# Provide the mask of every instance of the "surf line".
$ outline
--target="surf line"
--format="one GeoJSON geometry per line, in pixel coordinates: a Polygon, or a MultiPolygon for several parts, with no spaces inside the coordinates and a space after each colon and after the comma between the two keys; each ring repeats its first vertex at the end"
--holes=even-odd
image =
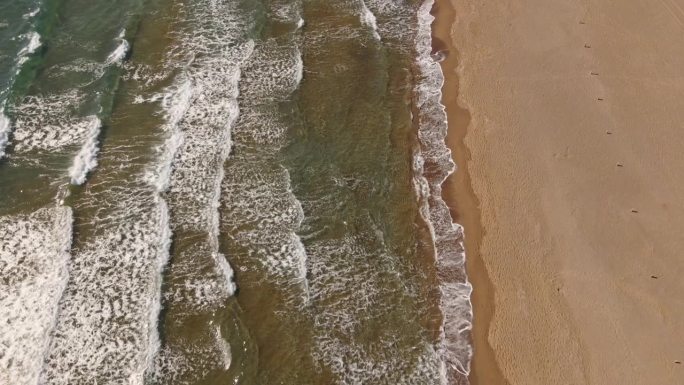
{"type": "Polygon", "coordinates": [[[438,348],[442,356],[442,381],[444,385],[451,383],[467,384],[472,354],[472,347],[470,343],[472,326],[472,305],[470,299],[472,287],[467,278],[465,267],[464,235],[462,225],[453,222],[449,208],[442,197],[442,185],[456,169],[450,150],[446,145],[446,137],[448,126],[445,108],[441,101],[444,78],[440,64],[432,55],[432,22],[436,18],[430,13],[436,0],[425,0],[419,8],[417,16],[418,29],[415,41],[415,48],[417,53],[414,95],[414,119],[417,123],[418,139],[418,148],[414,154],[414,184],[420,206],[420,214],[431,234],[440,292],[439,306],[443,316],[440,331],[440,342],[438,348]],[[426,170],[430,170],[430,176],[426,176],[426,170]]]}

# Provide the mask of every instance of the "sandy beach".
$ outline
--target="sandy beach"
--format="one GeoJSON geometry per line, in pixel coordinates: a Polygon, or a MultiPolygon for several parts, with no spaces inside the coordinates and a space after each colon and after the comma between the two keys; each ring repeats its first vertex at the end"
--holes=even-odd
{"type": "Polygon", "coordinates": [[[684,150],[684,0],[639,1],[577,0],[484,1],[442,0],[436,8],[435,35],[451,53],[442,64],[446,77],[444,96],[450,124],[448,141],[460,170],[448,180],[446,191],[455,219],[465,226],[469,275],[474,287],[474,356],[470,381],[475,385],[632,384],[683,384],[684,376],[684,150]]]}

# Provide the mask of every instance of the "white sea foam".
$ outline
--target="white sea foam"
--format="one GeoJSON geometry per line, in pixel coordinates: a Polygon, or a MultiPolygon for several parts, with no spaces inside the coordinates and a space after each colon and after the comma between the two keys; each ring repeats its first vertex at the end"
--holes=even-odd
{"type": "Polygon", "coordinates": [[[155,192],[148,190],[136,191],[130,187],[125,190],[108,189],[108,200],[91,197],[98,202],[98,209],[114,210],[102,220],[97,219],[90,225],[96,230],[83,238],[72,252],[68,285],[59,304],[59,317],[54,330],[40,382],[47,384],[66,384],[94,382],[142,384],[145,373],[151,365],[152,357],[158,348],[158,338],[156,334],[156,321],[158,317],[161,271],[168,256],[169,234],[165,207],[155,192]]]}
{"type": "Polygon", "coordinates": [[[0,327],[0,383],[21,385],[36,384],[43,366],[43,361],[57,317],[58,302],[65,288],[68,277],[69,250],[71,246],[72,218],[71,210],[67,207],[42,208],[30,214],[0,217],[0,324],[4,326],[0,327]]]}
{"type": "Polygon", "coordinates": [[[401,2],[382,0],[362,0],[375,17],[375,26],[377,34],[381,36],[384,45],[408,54],[413,54],[413,47],[406,43],[412,41],[415,37],[416,10],[414,6],[408,6],[405,2],[401,2]]]}
{"type": "Polygon", "coordinates": [[[279,21],[295,24],[295,30],[303,27],[305,22],[301,15],[302,10],[301,9],[302,5],[300,1],[274,1],[270,3],[269,15],[279,21]]]}
{"type": "Polygon", "coordinates": [[[209,240],[211,249],[215,251],[211,254],[223,279],[223,284],[232,296],[237,288],[234,282],[234,273],[226,259],[225,255],[218,252],[219,248],[219,226],[220,217],[219,210],[221,194],[221,184],[224,178],[224,170],[223,165],[228,155],[229,148],[226,148],[224,154],[222,154],[222,160],[220,164],[219,172],[214,181],[214,192],[211,203],[211,209],[209,229],[209,240]]]}
{"type": "Polygon", "coordinates": [[[381,39],[380,34],[379,36],[378,29],[377,20],[375,16],[369,9],[364,1],[360,0],[361,4],[360,12],[360,19],[362,24],[367,26],[367,27],[371,28],[374,38],[380,41],[381,39]]]}
{"type": "Polygon", "coordinates": [[[87,174],[97,166],[97,155],[99,150],[98,145],[98,138],[100,133],[101,125],[100,119],[95,116],[88,117],[88,132],[84,143],[78,154],[74,157],[71,168],[69,170],[69,175],[71,179],[71,184],[76,185],[80,185],[85,182],[87,174]]]}
{"type": "Polygon", "coordinates": [[[304,70],[304,66],[301,52],[297,48],[296,53],[295,71],[294,80],[297,88],[300,84],[303,78],[304,70]]]}
{"type": "Polygon", "coordinates": [[[170,343],[161,349],[157,358],[155,367],[149,377],[159,382],[177,385],[190,385],[201,383],[209,373],[219,370],[227,371],[232,363],[231,347],[222,337],[218,326],[208,324],[208,331],[190,339],[183,339],[182,344],[170,343]]]}
{"type": "MultiPolygon", "coordinates": [[[[418,297],[411,287],[411,280],[400,279],[402,273],[394,268],[401,264],[395,255],[382,247],[382,240],[370,225],[363,232],[357,231],[341,239],[321,240],[309,243],[311,278],[310,282],[312,301],[318,304],[312,315],[316,327],[313,332],[315,346],[313,357],[318,364],[333,373],[339,384],[439,384],[440,374],[438,357],[434,344],[418,335],[408,334],[404,331],[417,326],[402,313],[404,309],[386,298],[395,298],[398,293],[414,300],[418,297]],[[358,336],[372,333],[376,336],[371,344],[358,336]],[[389,280],[388,276],[398,278],[389,280]]],[[[357,223],[373,223],[371,219],[357,223]]]]}
{"type": "Polygon", "coordinates": [[[235,289],[232,270],[225,258],[219,251],[218,233],[220,188],[223,177],[223,166],[230,152],[232,127],[239,114],[237,98],[241,64],[254,52],[254,42],[250,40],[237,41],[243,28],[233,4],[212,2],[207,4],[197,4],[197,20],[193,30],[181,33],[178,37],[180,43],[176,51],[184,60],[177,61],[183,67],[176,88],[165,98],[167,137],[164,152],[165,161],[159,169],[159,188],[167,190],[168,201],[173,214],[173,231],[181,234],[188,232],[198,232],[207,236],[206,241],[198,241],[192,251],[198,255],[191,259],[209,257],[214,264],[215,278],[221,281],[222,292],[232,295],[235,289]],[[217,35],[209,31],[217,31],[217,35]]]}
{"type": "Polygon", "coordinates": [[[302,35],[308,51],[326,51],[330,45],[340,41],[349,41],[366,42],[370,38],[392,48],[411,54],[414,48],[405,43],[415,38],[415,7],[404,1],[372,0],[355,0],[331,3],[331,7],[338,8],[345,14],[356,15],[359,21],[359,25],[352,25],[344,23],[332,23],[326,28],[311,28],[302,35]]]}
{"type": "Polygon", "coordinates": [[[4,109],[0,107],[0,160],[4,157],[5,153],[5,149],[9,141],[9,136],[11,128],[11,124],[9,119],[4,113],[4,109]]]}
{"type": "Polygon", "coordinates": [[[105,61],[105,65],[121,64],[126,56],[130,48],[128,41],[123,37],[124,33],[122,31],[122,35],[116,40],[119,40],[119,44],[117,46],[114,51],[109,54],[105,61]]]}
{"type": "MultiPolygon", "coordinates": [[[[122,80],[134,80],[147,87],[152,87],[159,84],[169,78],[169,77],[173,71],[172,67],[161,69],[155,66],[148,65],[141,63],[125,62],[124,66],[127,70],[122,75],[122,80]]],[[[147,100],[145,97],[139,96],[138,100],[147,100]]]]}
{"type": "Polygon", "coordinates": [[[418,14],[419,25],[415,42],[418,55],[419,81],[415,86],[416,102],[418,109],[420,152],[414,155],[415,184],[421,206],[421,214],[431,232],[436,252],[435,258],[440,280],[440,307],[444,317],[441,333],[442,345],[441,352],[444,362],[444,379],[450,381],[467,381],[472,353],[472,348],[469,343],[472,317],[472,306],[470,302],[470,295],[472,288],[466,277],[462,227],[452,222],[448,205],[442,200],[441,185],[455,169],[451,154],[445,143],[447,128],[446,113],[441,101],[441,90],[444,80],[440,65],[431,57],[431,25],[434,19],[430,12],[435,0],[426,0],[419,9],[418,14]],[[433,178],[427,179],[424,175],[426,166],[430,168],[433,178]]]}
{"type": "Polygon", "coordinates": [[[227,168],[223,189],[223,211],[221,228],[229,229],[233,245],[240,250],[249,250],[249,266],[244,264],[242,268],[255,268],[268,274],[269,280],[298,290],[289,290],[288,294],[300,305],[307,304],[309,297],[307,274],[307,253],[297,233],[304,218],[302,207],[292,191],[289,172],[272,158],[285,144],[288,126],[277,106],[278,101],[288,100],[301,83],[303,75],[303,64],[301,52],[294,43],[278,43],[273,40],[268,40],[257,45],[255,51],[244,66],[240,91],[241,99],[241,116],[232,133],[239,152],[227,168]]]}
{"type": "Polygon", "coordinates": [[[196,313],[213,311],[224,305],[226,300],[233,294],[233,287],[225,285],[225,278],[221,277],[217,267],[217,261],[212,258],[207,259],[199,258],[203,255],[213,256],[205,244],[200,243],[191,250],[184,250],[177,253],[174,258],[173,275],[183,278],[178,282],[173,282],[164,293],[165,300],[173,303],[176,310],[183,315],[191,315],[196,313]],[[207,271],[212,273],[206,275],[207,271]]]}
{"type": "Polygon", "coordinates": [[[231,239],[236,248],[249,250],[249,262],[255,269],[267,273],[271,282],[283,284],[289,287],[293,284],[300,286],[301,290],[289,293],[304,300],[297,303],[303,304],[308,301],[309,293],[307,278],[307,254],[301,240],[295,232],[300,228],[304,215],[301,205],[291,190],[289,174],[282,166],[270,165],[259,158],[263,153],[250,158],[242,157],[229,167],[223,190],[225,198],[222,227],[231,231],[231,239]]]}
{"type": "Polygon", "coordinates": [[[217,324],[214,329],[214,336],[216,340],[216,344],[218,349],[220,353],[221,359],[223,363],[223,369],[227,370],[231,367],[232,357],[230,346],[228,342],[223,339],[220,328],[217,324]]]}
{"type": "MultiPolygon", "coordinates": [[[[177,43],[170,51],[171,66],[179,73],[172,86],[166,89],[162,101],[165,118],[164,130],[166,137],[160,149],[160,161],[156,167],[152,181],[157,191],[166,197],[172,216],[171,227],[177,242],[183,246],[175,249],[174,260],[169,273],[173,277],[163,294],[176,315],[174,322],[181,323],[189,316],[213,312],[226,305],[226,301],[236,290],[232,270],[226,258],[219,250],[219,215],[218,210],[222,181],[224,177],[223,166],[231,150],[231,131],[239,113],[238,105],[240,72],[242,64],[254,49],[254,42],[243,38],[243,31],[246,26],[240,19],[241,15],[232,2],[198,1],[188,7],[183,24],[192,25],[190,29],[180,28],[174,32],[177,43]]],[[[201,380],[209,370],[227,370],[230,365],[230,348],[213,326],[204,325],[208,340],[202,337],[178,345],[173,337],[168,339],[157,355],[151,376],[163,382],[184,383],[201,380]]]]}
{"type": "Polygon", "coordinates": [[[176,153],[183,143],[183,136],[181,132],[177,130],[173,130],[167,138],[163,147],[161,158],[161,161],[157,168],[157,177],[153,180],[158,192],[163,192],[167,190],[169,186],[172,163],[176,153]]]}
{"type": "Polygon", "coordinates": [[[213,204],[215,199],[216,181],[220,176],[220,170],[230,148],[230,132],[232,123],[237,117],[239,111],[237,105],[237,83],[239,79],[239,68],[229,61],[215,61],[199,67],[201,72],[190,75],[194,82],[193,99],[178,124],[183,140],[176,152],[170,177],[169,186],[170,204],[178,214],[174,219],[176,227],[188,230],[196,230],[206,232],[212,231],[215,208],[213,204]]]}
{"type": "Polygon", "coordinates": [[[82,88],[90,85],[102,78],[110,66],[115,65],[123,66],[126,56],[130,49],[130,44],[125,38],[125,29],[114,39],[116,46],[107,56],[104,60],[95,60],[81,57],[62,63],[52,65],[45,69],[45,75],[52,77],[57,77],[68,76],[77,73],[87,75],[81,77],[80,83],[73,83],[73,88],[82,88]]]}
{"type": "Polygon", "coordinates": [[[161,244],[159,250],[159,256],[156,265],[156,273],[153,278],[154,282],[153,295],[149,307],[148,336],[149,341],[147,348],[145,373],[147,373],[154,368],[154,361],[159,351],[161,346],[158,328],[158,322],[161,309],[163,273],[170,257],[170,252],[172,232],[170,227],[168,206],[162,197],[158,197],[157,201],[159,208],[159,220],[160,238],[161,244]]]}
{"type": "Polygon", "coordinates": [[[242,82],[250,86],[241,88],[240,96],[243,102],[248,105],[257,104],[266,104],[267,102],[287,100],[294,91],[298,88],[303,76],[303,63],[300,50],[291,44],[281,44],[271,39],[259,43],[245,65],[242,82]]]}
{"type": "MultiPolygon", "coordinates": [[[[27,41],[25,45],[17,54],[14,77],[15,77],[19,74],[24,63],[28,60],[30,55],[34,53],[42,45],[40,33],[33,31],[20,36],[22,38],[27,41]]],[[[4,113],[6,100],[0,100],[0,160],[5,156],[5,149],[9,142],[9,137],[11,128],[11,124],[8,117],[4,113]]],[[[23,15],[23,19],[29,19],[35,17],[39,12],[41,8],[38,8],[33,11],[23,15]]],[[[10,79],[9,88],[14,80],[15,79],[10,79]]],[[[0,28],[2,28],[3,23],[0,23],[0,28]]]]}
{"type": "Polygon", "coordinates": [[[91,129],[91,120],[73,117],[72,107],[82,102],[84,96],[75,90],[59,95],[28,96],[17,106],[13,107],[13,113],[15,117],[13,138],[14,150],[18,154],[34,151],[50,151],[62,149],[84,143],[91,129]]]}
{"type": "Polygon", "coordinates": [[[173,162],[175,157],[183,143],[184,136],[179,127],[180,122],[190,106],[193,95],[193,88],[191,79],[186,79],[168,90],[162,97],[162,103],[165,113],[166,122],[164,126],[164,131],[168,134],[165,142],[161,148],[161,156],[157,166],[156,177],[153,182],[159,192],[165,192],[169,186],[173,162]]]}
{"type": "Polygon", "coordinates": [[[101,121],[94,115],[83,117],[75,116],[73,108],[82,102],[85,96],[75,90],[70,92],[62,94],[26,97],[13,111],[15,116],[13,139],[15,156],[24,156],[30,153],[67,151],[78,148],[78,152],[74,155],[68,174],[71,184],[79,185],[84,183],[88,174],[97,166],[97,156],[99,151],[98,140],[101,129],[101,121]]]}
{"type": "Polygon", "coordinates": [[[41,42],[41,38],[40,34],[34,31],[35,32],[31,32],[29,36],[29,40],[28,44],[24,49],[26,54],[31,54],[35,52],[42,44],[41,42]]]}
{"type": "Polygon", "coordinates": [[[40,13],[40,8],[37,8],[25,14],[21,17],[26,20],[33,18],[40,13]]]}
{"type": "Polygon", "coordinates": [[[41,47],[42,43],[40,34],[36,31],[32,31],[25,36],[28,41],[25,47],[20,51],[18,55],[17,68],[17,73],[21,68],[21,67],[28,59],[30,55],[34,53],[37,49],[41,47]]]}

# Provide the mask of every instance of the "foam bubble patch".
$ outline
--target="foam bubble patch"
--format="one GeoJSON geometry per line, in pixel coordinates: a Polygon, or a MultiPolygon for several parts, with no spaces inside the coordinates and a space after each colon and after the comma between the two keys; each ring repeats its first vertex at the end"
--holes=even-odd
{"type": "Polygon", "coordinates": [[[68,279],[68,266],[70,255],[72,224],[72,212],[67,206],[66,207],[44,208],[30,214],[0,217],[0,324],[4,326],[0,330],[0,383],[21,385],[37,384],[44,365],[44,360],[54,326],[57,321],[57,309],[68,279]]]}

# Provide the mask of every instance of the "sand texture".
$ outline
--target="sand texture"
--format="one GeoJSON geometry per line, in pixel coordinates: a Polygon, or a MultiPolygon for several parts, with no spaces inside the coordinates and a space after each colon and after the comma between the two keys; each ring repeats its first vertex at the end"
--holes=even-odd
{"type": "Polygon", "coordinates": [[[452,0],[454,15],[451,30],[451,64],[444,62],[446,76],[445,99],[450,115],[450,142],[460,168],[448,185],[456,216],[465,226],[470,275],[474,285],[475,341],[472,382],[477,385],[575,385],[684,384],[684,344],[684,0],[527,0],[523,1],[452,0]]]}

